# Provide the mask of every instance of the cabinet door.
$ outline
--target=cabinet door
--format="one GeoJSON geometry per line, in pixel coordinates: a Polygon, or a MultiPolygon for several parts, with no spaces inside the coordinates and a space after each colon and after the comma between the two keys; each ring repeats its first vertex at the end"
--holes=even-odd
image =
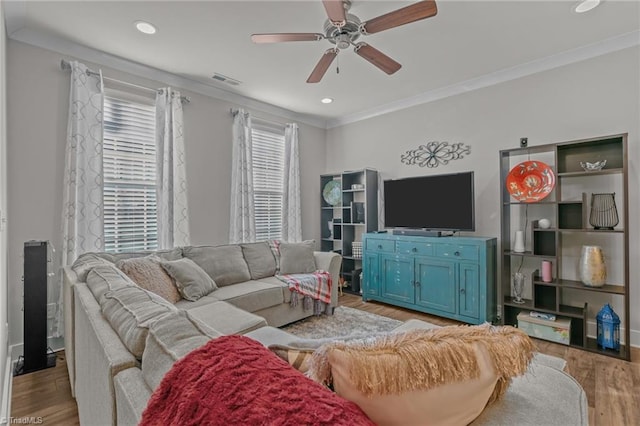
{"type": "Polygon", "coordinates": [[[409,303],[413,303],[415,298],[414,275],[414,260],[410,257],[391,255],[381,255],[380,268],[380,274],[382,285],[382,296],[389,299],[409,303]]]}
{"type": "Polygon", "coordinates": [[[364,280],[363,287],[363,296],[370,295],[379,296],[379,255],[375,254],[365,253],[363,260],[363,276],[364,280]]]}
{"type": "Polygon", "coordinates": [[[455,273],[456,262],[423,258],[416,258],[416,304],[425,307],[454,314],[456,313],[457,297],[455,273]]]}
{"type": "Polygon", "coordinates": [[[479,311],[480,303],[479,298],[480,294],[479,289],[479,269],[478,265],[461,263],[459,266],[459,296],[458,300],[459,304],[459,315],[475,318],[479,318],[479,311]]]}

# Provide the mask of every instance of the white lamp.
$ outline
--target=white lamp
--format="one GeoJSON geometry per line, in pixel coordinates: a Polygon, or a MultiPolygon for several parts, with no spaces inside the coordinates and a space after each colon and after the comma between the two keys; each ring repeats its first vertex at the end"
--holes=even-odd
{"type": "Polygon", "coordinates": [[[522,231],[516,231],[515,236],[515,242],[513,250],[514,252],[521,253],[525,252],[524,237],[524,232],[522,231]]]}

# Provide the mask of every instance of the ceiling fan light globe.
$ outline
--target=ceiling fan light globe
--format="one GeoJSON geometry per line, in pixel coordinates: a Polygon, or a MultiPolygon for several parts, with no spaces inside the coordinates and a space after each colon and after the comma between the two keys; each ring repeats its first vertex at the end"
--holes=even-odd
{"type": "Polygon", "coordinates": [[[600,4],[600,0],[582,0],[584,1],[580,1],[574,8],[575,13],[582,13],[587,12],[593,9],[599,5],[600,4]]]}

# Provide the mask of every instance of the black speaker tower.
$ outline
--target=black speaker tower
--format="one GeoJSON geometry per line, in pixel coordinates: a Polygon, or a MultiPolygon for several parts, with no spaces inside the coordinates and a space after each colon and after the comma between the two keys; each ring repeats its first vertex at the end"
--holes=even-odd
{"type": "Polygon", "coordinates": [[[48,272],[48,241],[29,241],[24,243],[24,353],[23,364],[18,363],[15,370],[16,375],[28,373],[55,366],[56,359],[54,354],[48,354],[47,347],[47,305],[48,299],[47,294],[48,272]]]}

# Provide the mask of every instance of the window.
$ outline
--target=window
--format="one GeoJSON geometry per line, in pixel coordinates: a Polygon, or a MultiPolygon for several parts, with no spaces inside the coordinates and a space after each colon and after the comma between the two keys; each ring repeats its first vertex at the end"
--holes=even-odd
{"type": "Polygon", "coordinates": [[[105,250],[109,252],[120,252],[157,249],[156,182],[155,108],[151,103],[146,104],[105,95],[104,106],[104,142],[103,146],[104,208],[104,222],[105,250]]]}
{"type": "Polygon", "coordinates": [[[280,239],[282,235],[282,211],[283,189],[284,147],[284,130],[269,129],[252,125],[252,154],[256,232],[256,241],[262,241],[272,239],[280,239]]]}

